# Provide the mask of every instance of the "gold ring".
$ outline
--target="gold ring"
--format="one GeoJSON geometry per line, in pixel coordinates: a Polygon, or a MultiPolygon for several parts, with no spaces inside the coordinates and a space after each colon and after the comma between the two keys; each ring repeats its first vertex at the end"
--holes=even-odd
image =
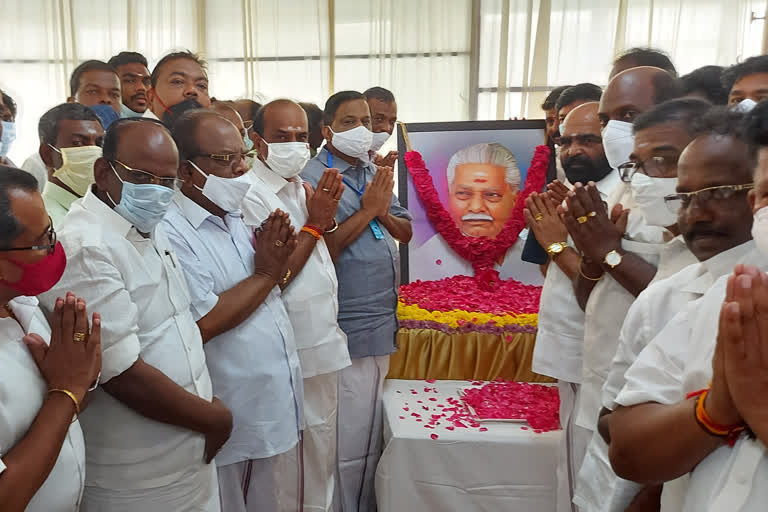
{"type": "Polygon", "coordinates": [[[284,246],[284,242],[283,242],[279,240],[278,240],[275,242],[275,246],[280,247],[284,246]]]}
{"type": "Polygon", "coordinates": [[[82,332],[75,332],[73,336],[73,341],[76,342],[85,342],[86,340],[86,334],[82,332]]]}
{"type": "Polygon", "coordinates": [[[577,217],[576,220],[579,224],[583,224],[587,222],[588,220],[588,216],[579,216],[581,217],[577,217]]]}
{"type": "Polygon", "coordinates": [[[537,213],[534,217],[535,222],[536,221],[539,221],[543,219],[543,215],[541,213],[537,213]]]}
{"type": "Polygon", "coordinates": [[[592,211],[587,214],[588,217],[593,217],[597,216],[597,212],[596,211],[592,211]]]}

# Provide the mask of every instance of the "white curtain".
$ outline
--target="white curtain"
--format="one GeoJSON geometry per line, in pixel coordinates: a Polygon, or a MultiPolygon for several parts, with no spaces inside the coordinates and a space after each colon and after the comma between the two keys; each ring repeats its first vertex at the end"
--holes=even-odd
{"type": "Polygon", "coordinates": [[[106,60],[123,49],[136,50],[147,56],[151,67],[164,53],[184,48],[199,52],[208,60],[212,94],[219,99],[288,97],[322,104],[331,92],[346,89],[363,90],[375,84],[389,88],[397,95],[401,120],[412,122],[540,116],[538,105],[551,87],[585,80],[604,85],[613,55],[632,46],[657,46],[669,52],[683,74],[707,63],[728,64],[761,51],[763,21],[750,22],[750,12],[765,13],[765,0],[295,0],[3,0],[0,22],[0,86],[19,102],[18,139],[9,155],[18,165],[38,146],[37,123],[43,112],[69,97],[69,75],[78,63],[91,58],[106,60]]]}

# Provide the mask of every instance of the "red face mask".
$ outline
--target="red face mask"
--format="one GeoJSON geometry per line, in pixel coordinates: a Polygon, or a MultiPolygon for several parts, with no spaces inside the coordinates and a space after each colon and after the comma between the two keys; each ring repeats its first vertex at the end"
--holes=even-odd
{"type": "Polygon", "coordinates": [[[16,291],[25,296],[36,296],[50,290],[60,279],[65,269],[67,260],[65,252],[61,243],[57,242],[53,253],[48,255],[44,258],[36,263],[32,264],[11,260],[14,264],[21,268],[23,272],[21,279],[12,283],[0,279],[0,284],[4,285],[16,291]]]}

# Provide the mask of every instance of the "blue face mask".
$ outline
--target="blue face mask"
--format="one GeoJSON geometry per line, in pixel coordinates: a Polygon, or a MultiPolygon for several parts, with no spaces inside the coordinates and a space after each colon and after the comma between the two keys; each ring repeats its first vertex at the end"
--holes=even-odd
{"type": "Polygon", "coordinates": [[[125,105],[121,103],[121,108],[120,115],[119,113],[120,118],[125,118],[142,117],[143,113],[136,112],[131,109],[125,105]]]}
{"type": "Polygon", "coordinates": [[[564,123],[560,123],[558,129],[560,136],[563,136],[564,130],[564,123]]]}
{"type": "Polygon", "coordinates": [[[9,151],[12,144],[16,138],[16,126],[14,122],[2,121],[2,134],[0,140],[0,157],[6,157],[9,151]]]}
{"type": "Polygon", "coordinates": [[[154,228],[164,217],[172,201],[175,190],[161,185],[153,184],[136,184],[122,180],[110,162],[113,171],[123,185],[120,203],[117,203],[107,194],[114,206],[114,210],[133,225],[140,233],[151,233],[154,228]]]}
{"type": "Polygon", "coordinates": [[[254,144],[250,137],[246,134],[244,138],[244,142],[246,150],[246,153],[250,151],[254,148],[254,144]]]}
{"type": "Polygon", "coordinates": [[[109,105],[101,104],[90,106],[90,107],[96,114],[99,118],[102,124],[104,131],[115,121],[119,119],[119,114],[109,105]]]}

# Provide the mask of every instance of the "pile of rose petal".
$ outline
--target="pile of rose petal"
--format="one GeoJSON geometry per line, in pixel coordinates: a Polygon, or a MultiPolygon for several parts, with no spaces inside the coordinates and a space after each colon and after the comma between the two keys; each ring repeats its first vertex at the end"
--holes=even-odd
{"type": "Polygon", "coordinates": [[[525,419],[531,427],[541,432],[559,429],[559,395],[556,387],[519,382],[500,382],[488,383],[478,388],[470,388],[465,390],[463,398],[465,402],[473,408],[479,419],[525,419]]]}
{"type": "Polygon", "coordinates": [[[526,285],[512,279],[500,281],[498,287],[493,291],[488,291],[481,288],[473,277],[463,276],[455,276],[434,281],[417,281],[400,287],[400,300],[407,305],[416,305],[423,309],[433,311],[442,311],[461,310],[499,315],[511,314],[529,314],[538,312],[541,287],[530,285],[526,285]]]}
{"type": "MultiPolygon", "coordinates": [[[[489,429],[480,424],[462,401],[454,397],[448,397],[445,404],[438,402],[438,398],[433,395],[439,393],[436,387],[424,387],[422,397],[417,389],[410,389],[411,401],[405,401],[399,420],[409,419],[418,423],[422,423],[425,429],[433,430],[438,427],[451,431],[463,429],[485,432],[489,429]]],[[[529,414],[526,419],[535,433],[540,433],[559,429],[559,395],[556,387],[525,384],[528,386],[552,390],[548,394],[544,395],[537,389],[536,393],[541,403],[529,406],[529,414]]],[[[470,384],[474,386],[483,386],[471,390],[481,390],[492,384],[520,384],[518,383],[486,383],[477,381],[470,384]]],[[[429,436],[434,440],[438,439],[438,434],[433,433],[429,436]]],[[[521,430],[529,430],[524,425],[521,430]]],[[[426,380],[431,384],[435,380],[426,380]]]]}

